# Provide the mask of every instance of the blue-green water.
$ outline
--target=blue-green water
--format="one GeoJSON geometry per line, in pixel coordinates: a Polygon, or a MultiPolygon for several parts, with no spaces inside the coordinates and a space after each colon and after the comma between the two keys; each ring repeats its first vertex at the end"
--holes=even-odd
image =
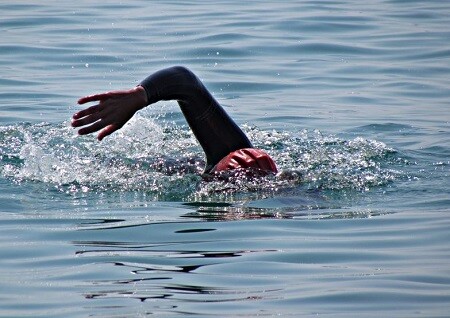
{"type": "Polygon", "coordinates": [[[240,317],[449,317],[450,307],[450,176],[450,3],[446,1],[233,1],[113,1],[99,2],[81,1],[17,1],[0,4],[0,206],[0,317],[143,317],[147,316],[240,317]],[[260,180],[235,179],[228,182],[204,182],[199,176],[204,156],[174,102],[158,103],[142,111],[118,133],[98,143],[93,135],[80,137],[68,126],[79,96],[133,86],[152,72],[171,65],[185,65],[195,72],[256,144],[274,157],[283,175],[260,180]]]}

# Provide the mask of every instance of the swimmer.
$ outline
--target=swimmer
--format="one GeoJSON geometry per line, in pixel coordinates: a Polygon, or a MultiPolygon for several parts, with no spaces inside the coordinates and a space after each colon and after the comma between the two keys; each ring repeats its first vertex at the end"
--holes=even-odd
{"type": "Polygon", "coordinates": [[[254,148],[247,137],[214,98],[194,73],[184,67],[177,66],[161,70],[147,77],[137,86],[131,89],[114,91],[82,97],[77,101],[80,105],[92,102],[98,103],[74,114],[72,120],[72,127],[83,127],[77,131],[80,135],[84,135],[99,131],[97,138],[101,141],[105,137],[120,129],[136,112],[145,107],[162,100],[176,100],[187,122],[202,148],[206,157],[206,166],[203,173],[210,174],[226,170],[254,168],[263,173],[277,173],[276,165],[269,155],[262,150],[254,148]]]}

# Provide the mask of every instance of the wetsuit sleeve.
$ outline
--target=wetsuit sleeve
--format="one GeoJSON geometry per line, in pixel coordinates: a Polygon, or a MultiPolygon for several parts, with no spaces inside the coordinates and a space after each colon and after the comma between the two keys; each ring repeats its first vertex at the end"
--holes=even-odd
{"type": "Polygon", "coordinates": [[[214,98],[195,74],[193,74],[188,68],[178,66],[161,70],[151,75],[139,84],[146,90],[149,105],[155,103],[161,100],[177,100],[188,124],[199,142],[205,153],[207,162],[205,172],[209,172],[219,161],[233,151],[244,148],[252,148],[252,144],[247,137],[214,98]]]}

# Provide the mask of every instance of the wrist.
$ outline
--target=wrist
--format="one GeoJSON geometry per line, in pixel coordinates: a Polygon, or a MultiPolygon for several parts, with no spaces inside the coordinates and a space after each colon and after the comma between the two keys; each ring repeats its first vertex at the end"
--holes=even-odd
{"type": "Polygon", "coordinates": [[[148,99],[147,94],[145,90],[142,86],[139,85],[132,89],[131,90],[135,98],[137,109],[138,110],[142,109],[143,108],[148,105],[148,99]]]}

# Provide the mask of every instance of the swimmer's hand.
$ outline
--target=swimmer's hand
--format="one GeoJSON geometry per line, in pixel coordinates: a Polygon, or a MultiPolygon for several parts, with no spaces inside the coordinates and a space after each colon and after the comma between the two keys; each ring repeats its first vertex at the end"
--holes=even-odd
{"type": "Polygon", "coordinates": [[[132,118],[137,111],[147,105],[147,96],[143,87],[139,86],[129,90],[114,91],[83,97],[77,101],[80,105],[91,102],[99,102],[96,105],[89,107],[74,114],[71,123],[72,127],[79,127],[86,126],[78,130],[78,135],[86,135],[100,130],[97,137],[100,141],[105,137],[122,128],[125,123],[132,118]]]}

